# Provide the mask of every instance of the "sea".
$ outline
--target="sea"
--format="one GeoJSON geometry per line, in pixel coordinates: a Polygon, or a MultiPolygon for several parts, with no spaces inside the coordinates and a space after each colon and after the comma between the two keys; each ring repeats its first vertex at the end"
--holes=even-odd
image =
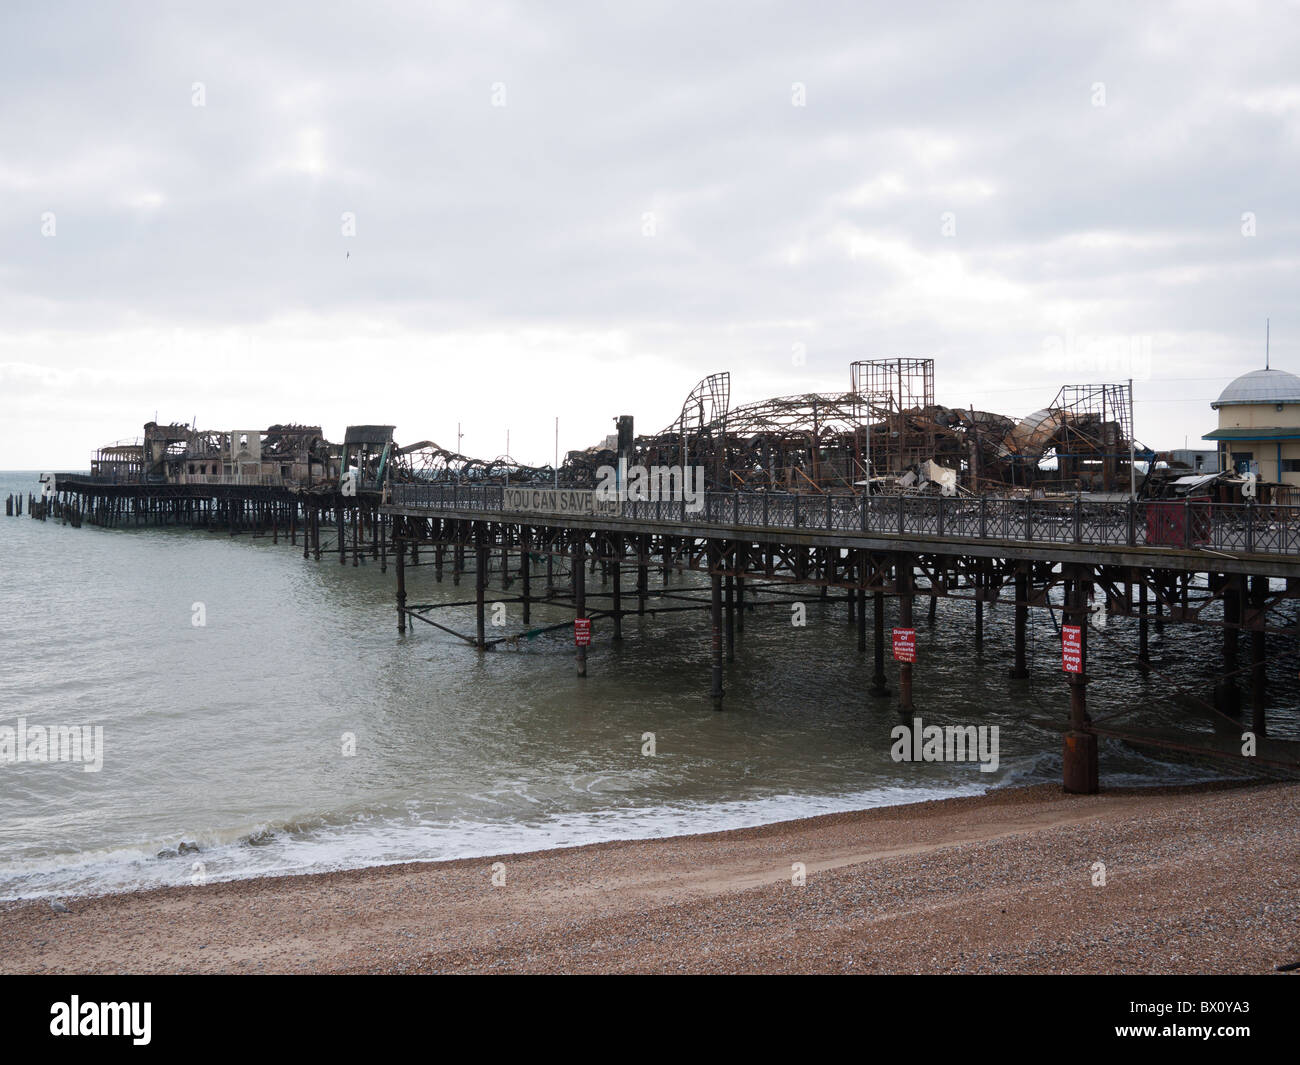
{"type": "MultiPolygon", "coordinates": [[[[648,614],[625,619],[623,641],[612,641],[609,621],[596,621],[587,678],[576,676],[571,628],[482,652],[429,625],[398,634],[393,565],[307,561],[282,538],[174,528],[80,528],[33,520],[0,517],[0,728],[77,728],[101,739],[98,762],[0,760],[0,898],[90,895],[151,887],[502,854],[604,841],[699,833],[1061,780],[1061,730],[1070,702],[1060,659],[1059,614],[1031,611],[1031,678],[1010,680],[1013,610],[1007,603],[987,609],[984,650],[974,650],[972,604],[941,599],[931,627],[924,595],[917,599],[916,713],[924,724],[998,726],[997,771],[983,772],[979,762],[894,761],[896,700],[870,696],[871,654],[861,656],[842,601],[824,605],[810,589],[804,626],[796,626],[789,603],[747,613],[720,712],[710,700],[710,629],[706,611],[655,612],[683,602],[651,595],[648,614]]],[[[1104,638],[1090,641],[1089,711],[1138,724],[1209,728],[1197,701],[1214,684],[1221,636],[1172,623],[1150,637],[1156,677],[1135,668],[1136,623],[1111,618],[1104,638]]],[[[1239,775],[1237,767],[1104,740],[1100,756],[1103,786],[1185,783],[1239,775]]],[[[472,576],[457,586],[425,566],[408,570],[410,603],[453,603],[473,598],[472,576]]],[[[1270,675],[1275,736],[1296,734],[1294,662],[1278,661],[1270,675]]],[[[0,497],[40,492],[36,472],[0,472],[0,497]]],[[[472,634],[473,607],[450,607],[434,614],[440,624],[472,634]]],[[[536,605],[533,628],[567,620],[560,607],[536,605]]],[[[668,592],[688,595],[702,583],[692,575],[673,578],[668,592]]],[[[511,605],[501,633],[521,630],[511,605]]],[[[665,587],[652,569],[651,593],[665,587]]]]}

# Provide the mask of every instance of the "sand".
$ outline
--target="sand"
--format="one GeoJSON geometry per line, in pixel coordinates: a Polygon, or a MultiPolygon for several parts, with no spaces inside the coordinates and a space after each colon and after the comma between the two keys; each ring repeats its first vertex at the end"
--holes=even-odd
{"type": "Polygon", "coordinates": [[[70,914],[55,914],[47,900],[0,903],[0,973],[812,972],[903,973],[1265,973],[1300,956],[1300,785],[1271,784],[1246,787],[1117,789],[1092,797],[1067,796],[1055,784],[1000,790],[983,796],[833,815],[709,835],[604,844],[507,856],[188,886],[69,900],[70,914]],[[495,862],[504,863],[504,885],[492,884],[495,862]],[[807,870],[803,884],[793,883],[795,862],[807,870]]]}

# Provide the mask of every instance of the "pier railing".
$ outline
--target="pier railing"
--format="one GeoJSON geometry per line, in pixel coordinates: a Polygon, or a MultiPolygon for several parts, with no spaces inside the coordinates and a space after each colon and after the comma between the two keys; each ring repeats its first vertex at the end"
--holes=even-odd
{"type": "MultiPolygon", "coordinates": [[[[1180,549],[1203,549],[1230,553],[1300,555],[1300,507],[1286,505],[1220,504],[1200,499],[1096,502],[1080,499],[1055,499],[881,495],[807,495],[771,492],[708,492],[692,506],[681,500],[621,501],[617,516],[623,520],[725,525],[967,540],[989,540],[1180,549]]],[[[556,517],[555,513],[527,509],[506,510],[502,486],[448,485],[393,485],[392,502],[399,506],[442,510],[495,511],[526,517],[556,517]]]]}

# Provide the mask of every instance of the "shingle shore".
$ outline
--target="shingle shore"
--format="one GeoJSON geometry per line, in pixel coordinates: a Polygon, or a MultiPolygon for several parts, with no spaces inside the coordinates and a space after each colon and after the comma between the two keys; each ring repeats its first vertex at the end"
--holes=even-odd
{"type": "Polygon", "coordinates": [[[707,835],[593,845],[526,854],[160,889],[70,901],[72,914],[56,914],[46,901],[0,903],[0,973],[226,972],[893,972],[946,973],[1267,972],[1300,956],[1300,785],[1272,784],[1247,787],[1116,789],[1094,797],[1067,796],[1055,785],[999,790],[988,795],[827,816],[707,835]],[[504,864],[504,886],[492,885],[496,861],[504,864]],[[797,885],[795,863],[804,864],[806,881],[797,885]]]}

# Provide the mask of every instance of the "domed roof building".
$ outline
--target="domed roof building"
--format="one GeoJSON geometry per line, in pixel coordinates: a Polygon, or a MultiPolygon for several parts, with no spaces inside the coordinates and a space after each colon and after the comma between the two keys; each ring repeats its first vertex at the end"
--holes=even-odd
{"type": "Polygon", "coordinates": [[[1210,406],[1219,412],[1219,427],[1203,438],[1218,441],[1222,469],[1243,473],[1254,472],[1266,483],[1300,485],[1300,377],[1283,370],[1264,368],[1243,374],[1231,382],[1210,406]]]}
{"type": "Polygon", "coordinates": [[[1300,403],[1300,377],[1283,370],[1267,368],[1243,374],[1228,385],[1216,401],[1211,404],[1213,410],[1229,405],[1276,404],[1300,403]]]}

